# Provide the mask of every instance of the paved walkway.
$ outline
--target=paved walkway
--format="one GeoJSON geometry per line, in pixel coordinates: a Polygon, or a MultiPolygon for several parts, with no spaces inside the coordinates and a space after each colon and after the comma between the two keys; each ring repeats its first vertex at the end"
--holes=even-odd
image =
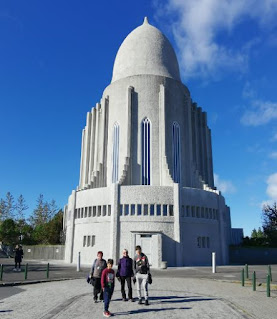
{"type": "MultiPolygon", "coordinates": [[[[116,289],[110,307],[112,313],[120,318],[140,318],[144,316],[151,319],[176,318],[202,319],[211,318],[216,319],[226,318],[230,319],[245,318],[275,319],[277,311],[277,298],[275,294],[270,298],[266,297],[265,287],[260,286],[256,292],[252,291],[251,287],[242,287],[236,283],[194,278],[153,278],[153,284],[149,286],[150,306],[139,305],[135,302],[122,302],[118,282],[116,282],[116,289]]],[[[103,303],[94,304],[92,298],[92,286],[86,283],[85,278],[65,281],[41,283],[36,285],[26,285],[11,287],[4,287],[0,289],[16,289],[16,294],[0,300],[0,313],[2,319],[45,319],[56,318],[60,319],[99,318],[103,317],[103,303]]]]}
{"type": "MultiPolygon", "coordinates": [[[[135,302],[122,302],[118,282],[116,282],[116,288],[110,307],[110,311],[120,318],[140,318],[144,315],[151,319],[174,318],[197,318],[201,319],[210,318],[244,318],[275,319],[277,311],[277,265],[272,265],[272,273],[273,279],[271,297],[266,297],[266,288],[264,284],[268,270],[268,266],[249,266],[249,276],[255,269],[257,276],[257,291],[253,293],[250,281],[246,281],[246,286],[242,287],[240,283],[240,277],[242,266],[229,266],[217,267],[217,274],[212,274],[211,267],[199,267],[169,268],[165,270],[152,269],[153,283],[150,287],[150,306],[139,305],[135,302]]],[[[92,286],[87,284],[85,279],[89,269],[88,265],[82,267],[82,272],[76,272],[76,267],[62,262],[50,261],[50,278],[46,279],[46,269],[47,261],[28,260],[29,267],[28,280],[24,280],[24,271],[17,273],[13,272],[13,259],[0,259],[0,263],[4,264],[3,278],[0,284],[0,311],[1,319],[33,319],[44,319],[57,318],[61,319],[90,318],[102,318],[103,303],[94,304],[92,300],[92,286]],[[30,283],[39,283],[35,285],[30,283]]],[[[134,288],[134,297],[136,293],[134,288]]]]}

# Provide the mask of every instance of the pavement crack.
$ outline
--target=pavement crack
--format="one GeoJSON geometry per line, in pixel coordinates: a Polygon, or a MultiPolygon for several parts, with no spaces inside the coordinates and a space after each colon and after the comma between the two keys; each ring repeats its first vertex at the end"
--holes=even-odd
{"type": "Polygon", "coordinates": [[[39,318],[42,319],[48,319],[53,318],[59,314],[67,309],[68,307],[81,298],[90,294],[91,293],[83,293],[85,294],[81,294],[68,299],[64,302],[59,305],[51,310],[46,314],[39,318]]]}

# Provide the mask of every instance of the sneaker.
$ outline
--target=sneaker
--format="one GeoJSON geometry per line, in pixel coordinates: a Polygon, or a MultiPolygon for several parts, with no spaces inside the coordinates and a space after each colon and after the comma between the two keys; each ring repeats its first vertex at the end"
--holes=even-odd
{"type": "Polygon", "coordinates": [[[138,304],[142,305],[140,304],[142,304],[142,299],[139,299],[138,304]]]}
{"type": "Polygon", "coordinates": [[[16,271],[21,272],[21,268],[20,268],[16,271]]]}
{"type": "Polygon", "coordinates": [[[104,317],[110,317],[111,315],[109,311],[104,311],[103,314],[104,317]]]}
{"type": "Polygon", "coordinates": [[[129,301],[130,302],[134,302],[135,301],[134,298],[130,298],[129,301]]]}
{"type": "Polygon", "coordinates": [[[17,268],[15,268],[12,270],[16,272],[17,270],[17,268]]]}
{"type": "Polygon", "coordinates": [[[94,299],[94,303],[97,303],[97,299],[94,299]]]}
{"type": "Polygon", "coordinates": [[[122,298],[123,301],[128,301],[128,299],[126,298],[122,298]]]}
{"type": "Polygon", "coordinates": [[[149,305],[149,301],[147,300],[145,300],[145,305],[148,306],[149,305]]]}

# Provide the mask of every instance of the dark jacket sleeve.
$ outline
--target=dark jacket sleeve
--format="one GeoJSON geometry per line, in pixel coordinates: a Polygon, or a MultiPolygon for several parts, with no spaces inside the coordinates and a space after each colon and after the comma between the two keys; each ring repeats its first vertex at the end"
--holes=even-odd
{"type": "Polygon", "coordinates": [[[147,256],[145,254],[146,260],[147,273],[150,273],[150,266],[149,261],[147,256]]]}
{"type": "Polygon", "coordinates": [[[134,275],[134,271],[133,264],[134,266],[133,259],[129,258],[131,259],[131,268],[132,266],[131,273],[131,277],[135,276],[134,275]]]}
{"type": "Polygon", "coordinates": [[[134,256],[133,263],[133,269],[135,275],[137,273],[136,266],[136,259],[134,256]]]}
{"type": "Polygon", "coordinates": [[[93,275],[96,262],[96,259],[95,259],[92,265],[91,272],[92,277],[93,275]]]}

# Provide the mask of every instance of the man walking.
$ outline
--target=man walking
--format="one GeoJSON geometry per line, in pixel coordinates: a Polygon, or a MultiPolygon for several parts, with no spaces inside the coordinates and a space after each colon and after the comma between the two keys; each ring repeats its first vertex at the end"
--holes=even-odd
{"type": "Polygon", "coordinates": [[[136,254],[134,258],[134,267],[136,276],[137,286],[137,291],[139,300],[138,304],[142,304],[141,286],[144,289],[145,305],[149,306],[148,295],[148,275],[150,271],[150,268],[147,256],[146,255],[142,253],[141,246],[136,246],[136,254]]]}
{"type": "Polygon", "coordinates": [[[91,275],[92,279],[94,282],[94,301],[96,304],[98,297],[99,292],[100,294],[100,301],[103,300],[103,291],[101,287],[101,276],[104,269],[106,269],[107,265],[106,260],[103,259],[103,252],[101,251],[100,250],[97,254],[97,259],[94,260],[91,270],[91,275]]]}
{"type": "Polygon", "coordinates": [[[121,279],[120,280],[121,286],[122,300],[126,302],[129,298],[129,301],[134,301],[132,295],[132,284],[131,279],[134,275],[133,268],[133,260],[129,257],[127,248],[126,250],[125,248],[123,251],[123,256],[118,262],[118,270],[116,276],[121,279]],[[126,298],[125,285],[125,281],[127,282],[128,290],[128,299],[126,298]]]}

